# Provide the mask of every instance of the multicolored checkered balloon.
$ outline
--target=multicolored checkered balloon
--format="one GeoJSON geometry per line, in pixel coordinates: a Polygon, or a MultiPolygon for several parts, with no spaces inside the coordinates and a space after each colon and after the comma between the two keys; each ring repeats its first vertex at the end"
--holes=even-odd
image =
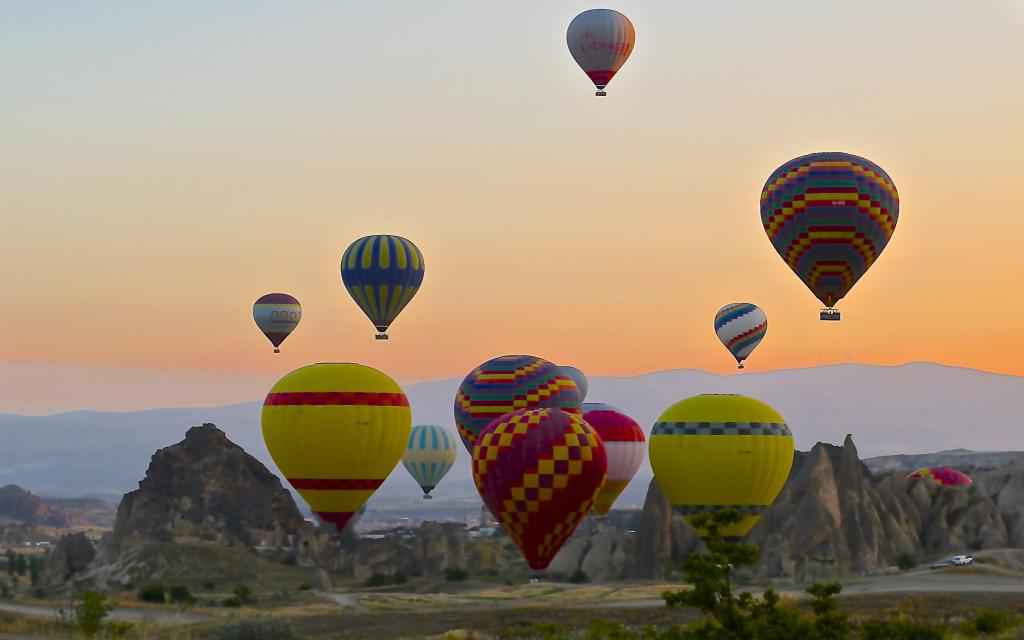
{"type": "Polygon", "coordinates": [[[481,498],[518,546],[532,570],[543,571],[591,508],[606,479],[607,459],[604,444],[595,431],[580,416],[557,409],[533,409],[513,412],[494,421],[481,432],[472,453],[473,478],[481,498]]]}
{"type": "Polygon", "coordinates": [[[766,182],[760,200],[761,219],[766,233],[779,254],[821,302],[830,308],[845,296],[877,259],[891,238],[899,217],[899,197],[893,181],[883,169],[865,158],[837,151],[806,155],[787,162],[774,171],[766,182]]]}
{"type": "Polygon", "coordinates": [[[528,355],[507,355],[494,358],[482,364],[469,373],[460,386],[454,402],[454,417],[461,438],[468,451],[472,452],[475,441],[481,431],[496,418],[520,409],[545,408],[556,408],[579,413],[582,399],[575,383],[562,368],[544,359],[528,355]]]}

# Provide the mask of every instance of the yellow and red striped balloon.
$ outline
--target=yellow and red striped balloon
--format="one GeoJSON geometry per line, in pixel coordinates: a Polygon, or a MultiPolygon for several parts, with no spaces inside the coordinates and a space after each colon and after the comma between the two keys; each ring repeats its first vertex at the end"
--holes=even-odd
{"type": "Polygon", "coordinates": [[[403,454],[411,429],[411,412],[407,398],[398,384],[387,375],[373,368],[353,363],[320,363],[299,368],[280,379],[267,395],[262,412],[262,431],[267,448],[281,472],[322,520],[334,524],[340,532],[397,465],[403,454]]]}

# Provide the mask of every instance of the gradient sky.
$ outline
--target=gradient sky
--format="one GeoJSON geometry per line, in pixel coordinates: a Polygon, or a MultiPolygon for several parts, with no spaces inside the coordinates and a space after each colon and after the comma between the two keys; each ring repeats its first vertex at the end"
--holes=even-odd
{"type": "Polygon", "coordinates": [[[504,353],[529,352],[600,375],[689,367],[728,372],[735,366],[712,332],[712,314],[727,301],[755,301],[770,315],[769,333],[748,364],[756,370],[848,361],[882,363],[928,360],[1024,375],[1021,231],[1024,211],[1024,1],[692,2],[624,0],[613,6],[632,18],[639,38],[632,57],[601,100],[565,50],[564,27],[587,4],[578,2],[332,2],[258,5],[248,2],[105,3],[78,2],[15,3],[0,17],[0,217],[0,270],[5,276],[0,363],[36,367],[45,365],[271,379],[309,361],[350,360],[377,366],[403,381],[463,375],[482,360],[504,353]],[[844,302],[842,323],[818,322],[818,302],[774,252],[760,225],[757,197],[774,167],[799,154],[838,149],[869,157],[890,172],[901,194],[901,220],[885,253],[844,302]],[[338,257],[350,241],[366,233],[398,233],[415,241],[427,257],[425,285],[382,344],[340,285],[338,257]],[[297,295],[304,307],[304,320],[277,357],[251,320],[251,303],[264,292],[281,290],[297,295]]]}

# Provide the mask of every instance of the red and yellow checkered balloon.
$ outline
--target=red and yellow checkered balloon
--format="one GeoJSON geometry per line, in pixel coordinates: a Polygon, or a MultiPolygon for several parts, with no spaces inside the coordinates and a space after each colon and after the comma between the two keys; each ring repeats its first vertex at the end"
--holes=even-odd
{"type": "Polygon", "coordinates": [[[544,570],[590,509],[606,479],[607,459],[604,446],[599,436],[580,416],[557,409],[528,409],[507,414],[491,422],[480,434],[473,449],[473,475],[476,486],[484,502],[519,547],[530,567],[537,571],[544,570]]]}

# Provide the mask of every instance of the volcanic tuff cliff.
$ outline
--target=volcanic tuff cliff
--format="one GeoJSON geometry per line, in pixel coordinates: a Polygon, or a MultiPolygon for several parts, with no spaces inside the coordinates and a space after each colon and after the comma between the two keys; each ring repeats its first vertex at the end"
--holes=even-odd
{"type": "Polygon", "coordinates": [[[278,479],[265,466],[227,438],[216,426],[208,423],[188,430],[184,440],[172,446],[158,450],[152,457],[148,470],[138,489],[125,495],[118,509],[111,545],[115,552],[131,542],[214,542],[224,544],[258,545],[262,543],[283,546],[289,534],[297,534],[305,522],[291,496],[278,479]]]}
{"type": "MultiPolygon", "coordinates": [[[[761,561],[755,573],[766,577],[791,576],[804,580],[865,573],[893,566],[904,553],[922,561],[948,553],[1024,546],[1024,466],[1012,465],[976,473],[972,489],[944,488],[928,481],[907,479],[903,472],[874,476],[859,458],[852,438],[847,436],[842,447],[819,443],[809,452],[796,452],[791,476],[782,492],[747,539],[761,548],[761,561]]],[[[637,566],[641,577],[659,577],[666,566],[677,566],[688,551],[699,544],[692,530],[668,514],[668,505],[652,482],[644,512],[645,522],[638,545],[637,566]]]]}

